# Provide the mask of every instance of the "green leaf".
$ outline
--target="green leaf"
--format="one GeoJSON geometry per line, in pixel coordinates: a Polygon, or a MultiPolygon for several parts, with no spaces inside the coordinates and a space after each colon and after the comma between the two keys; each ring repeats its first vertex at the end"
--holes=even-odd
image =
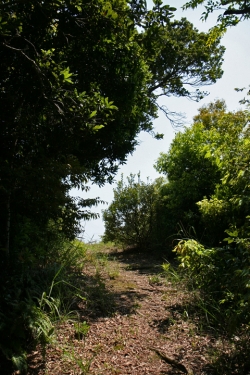
{"type": "Polygon", "coordinates": [[[97,131],[103,128],[105,126],[103,125],[97,125],[92,128],[94,130],[92,131],[97,131]]]}
{"type": "Polygon", "coordinates": [[[230,231],[232,230],[225,230],[226,233],[231,237],[238,237],[238,233],[239,235],[238,230],[230,231]]]}
{"type": "Polygon", "coordinates": [[[64,81],[72,84],[73,83],[71,79],[69,78],[74,74],[70,73],[69,69],[70,70],[68,66],[67,68],[61,71],[60,74],[63,75],[63,79],[64,81]]]}
{"type": "Polygon", "coordinates": [[[94,110],[89,116],[89,118],[94,118],[92,117],[96,116],[97,112],[97,110],[94,110]]]}

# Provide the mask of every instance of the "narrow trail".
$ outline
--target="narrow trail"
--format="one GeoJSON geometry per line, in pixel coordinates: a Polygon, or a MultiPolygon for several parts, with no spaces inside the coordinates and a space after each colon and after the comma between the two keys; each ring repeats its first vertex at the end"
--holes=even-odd
{"type": "Polygon", "coordinates": [[[81,320],[86,322],[90,327],[86,336],[76,337],[74,323],[69,321],[62,324],[58,327],[57,343],[48,348],[46,358],[41,367],[37,366],[38,360],[38,351],[30,357],[30,370],[29,375],[67,375],[111,375],[115,374],[128,375],[169,375],[186,373],[195,375],[210,374],[208,364],[208,356],[209,350],[217,345],[214,338],[208,333],[200,333],[199,318],[195,314],[189,316],[192,310],[190,302],[190,294],[179,284],[173,284],[160,275],[163,260],[145,259],[145,256],[131,252],[117,252],[114,260],[114,254],[109,255],[111,260],[104,266],[100,265],[91,267],[87,265],[83,271],[87,293],[94,300],[94,304],[83,302],[80,310],[81,320]],[[158,351],[166,356],[167,360],[160,357],[158,351]],[[168,359],[174,362],[169,363],[168,359]]]}

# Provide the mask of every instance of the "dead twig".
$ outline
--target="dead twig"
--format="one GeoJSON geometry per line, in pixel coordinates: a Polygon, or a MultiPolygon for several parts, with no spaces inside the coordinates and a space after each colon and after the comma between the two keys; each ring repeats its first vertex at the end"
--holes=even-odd
{"type": "Polygon", "coordinates": [[[153,351],[163,360],[167,363],[181,371],[186,374],[190,374],[186,367],[182,364],[171,358],[167,356],[163,353],[158,350],[159,349],[153,348],[148,348],[153,351]]]}

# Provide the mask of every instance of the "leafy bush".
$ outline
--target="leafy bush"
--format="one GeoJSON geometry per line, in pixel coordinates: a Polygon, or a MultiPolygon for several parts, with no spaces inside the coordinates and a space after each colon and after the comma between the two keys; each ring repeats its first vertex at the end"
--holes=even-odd
{"type": "Polygon", "coordinates": [[[117,183],[117,187],[114,191],[114,199],[108,209],[103,211],[103,218],[105,225],[105,233],[102,239],[106,242],[111,241],[125,245],[134,245],[143,248],[151,248],[153,244],[153,235],[155,216],[155,209],[157,197],[156,184],[152,183],[145,183],[140,180],[140,175],[138,175],[138,182],[135,181],[135,175],[131,174],[127,179],[128,183],[125,184],[123,179],[117,183]]]}
{"type": "Polygon", "coordinates": [[[70,310],[74,302],[81,298],[81,293],[77,285],[77,274],[84,260],[85,252],[85,246],[79,242],[69,243],[59,234],[57,239],[54,232],[53,241],[43,241],[47,248],[42,249],[41,244],[33,255],[27,248],[25,257],[17,268],[13,262],[11,275],[1,280],[0,291],[0,357],[2,357],[0,365],[0,369],[2,373],[7,373],[6,367],[10,361],[21,373],[25,373],[27,368],[26,359],[26,353],[30,346],[40,342],[44,351],[53,336],[54,327],[54,323],[70,310]],[[47,250],[47,259],[41,257],[47,250]]]}
{"type": "Polygon", "coordinates": [[[204,299],[208,301],[213,300],[217,305],[220,316],[226,317],[229,330],[234,331],[242,326],[240,325],[250,323],[250,295],[249,290],[250,286],[249,282],[250,276],[250,240],[236,238],[234,242],[229,245],[219,248],[214,248],[208,249],[198,242],[194,240],[181,240],[174,249],[180,262],[180,266],[186,269],[197,287],[201,289],[204,295],[204,299]]]}
{"type": "Polygon", "coordinates": [[[192,126],[177,134],[167,154],[161,153],[156,164],[157,171],[167,175],[168,182],[161,191],[161,196],[163,211],[165,206],[166,225],[170,236],[177,232],[176,228],[180,222],[186,228],[194,227],[197,237],[208,246],[221,246],[221,242],[224,238],[224,232],[231,224],[239,226],[243,224],[244,218],[249,210],[249,160],[250,150],[248,122],[250,117],[246,111],[228,112],[224,101],[217,101],[199,109],[199,115],[194,117],[194,122],[192,126]]]}

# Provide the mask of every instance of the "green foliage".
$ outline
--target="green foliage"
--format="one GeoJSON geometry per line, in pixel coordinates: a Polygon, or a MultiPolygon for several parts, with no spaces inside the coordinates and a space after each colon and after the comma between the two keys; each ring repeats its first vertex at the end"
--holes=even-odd
{"type": "MultiPolygon", "coordinates": [[[[197,203],[201,213],[203,222],[209,227],[212,235],[212,230],[216,230],[216,226],[221,229],[221,221],[229,228],[238,228],[240,238],[247,238],[249,230],[248,216],[249,208],[249,188],[248,184],[249,168],[249,112],[239,112],[235,114],[235,123],[230,124],[229,118],[222,134],[224,139],[217,149],[214,149],[214,154],[218,167],[220,168],[222,177],[210,199],[204,199],[197,203]]],[[[211,153],[208,153],[207,157],[211,158],[211,153]]],[[[221,234],[221,241],[224,238],[221,234]]]]}
{"type": "MultiPolygon", "coordinates": [[[[246,20],[250,19],[250,1],[244,0],[237,0],[239,1],[231,0],[190,0],[182,6],[183,10],[188,9],[194,9],[200,5],[204,5],[205,9],[201,16],[202,21],[206,21],[209,15],[214,12],[220,11],[217,21],[216,25],[210,29],[210,36],[207,42],[209,47],[217,38],[223,37],[226,32],[228,27],[235,26],[240,22],[246,20]]],[[[241,102],[245,102],[244,98],[241,102]]]]}
{"type": "Polygon", "coordinates": [[[70,370],[72,369],[72,364],[77,366],[77,371],[81,371],[78,373],[81,375],[86,375],[90,374],[90,370],[91,364],[95,356],[95,353],[91,358],[87,358],[83,360],[83,358],[79,358],[79,354],[77,353],[75,353],[75,349],[73,345],[67,345],[67,347],[63,349],[63,352],[65,359],[69,365],[67,366],[71,369],[70,370]]]}
{"type": "Polygon", "coordinates": [[[11,360],[16,368],[21,371],[25,370],[26,366],[26,356],[25,349],[27,349],[28,340],[32,339],[37,342],[41,343],[43,347],[50,341],[53,330],[53,326],[47,314],[42,311],[30,297],[22,300],[21,296],[16,293],[15,300],[12,292],[11,296],[6,295],[2,297],[4,300],[1,304],[1,323],[0,330],[1,334],[0,347],[2,354],[9,360],[11,360]],[[4,311],[4,307],[8,308],[8,312],[4,311]]]}
{"type": "Polygon", "coordinates": [[[90,327],[86,322],[85,320],[84,322],[80,322],[74,323],[75,333],[76,338],[79,340],[85,339],[85,337],[86,337],[90,327]]]}
{"type": "Polygon", "coordinates": [[[157,1],[152,10],[147,10],[146,3],[140,2],[94,0],[90,2],[59,0],[60,1],[12,2],[5,1],[0,4],[0,42],[1,64],[0,99],[5,109],[1,112],[0,193],[0,248],[4,250],[1,262],[3,270],[10,259],[16,258],[17,243],[21,237],[29,250],[32,236],[38,229],[45,232],[49,222],[53,220],[68,239],[73,239],[79,231],[79,220],[93,217],[88,208],[98,203],[98,199],[75,199],[70,196],[70,189],[74,187],[86,190],[89,181],[102,185],[106,181],[111,181],[120,164],[124,163],[128,154],[132,152],[137,144],[136,137],[141,130],[153,132],[152,119],[157,116],[157,96],[162,95],[175,95],[198,99],[203,96],[197,87],[215,82],[222,74],[221,64],[224,48],[220,46],[218,37],[208,48],[206,42],[209,38],[209,33],[199,33],[188,20],[172,21],[174,9],[157,1]]]}
{"type": "Polygon", "coordinates": [[[201,108],[198,115],[194,117],[194,124],[175,137],[168,154],[162,154],[158,160],[156,166],[157,170],[166,174],[169,182],[160,191],[162,199],[163,214],[165,206],[165,219],[167,230],[173,234],[179,220],[182,230],[182,238],[174,248],[181,266],[187,273],[192,283],[201,290],[203,301],[200,305],[203,311],[209,314],[213,325],[222,323],[226,317],[228,324],[228,332],[232,333],[241,328],[242,324],[249,325],[250,319],[249,296],[250,243],[249,208],[249,166],[250,162],[249,121],[249,111],[227,112],[224,101],[218,101],[201,108]],[[194,227],[195,231],[191,237],[188,232],[189,227],[194,227]]]}
{"type": "MultiPolygon", "coordinates": [[[[7,360],[12,361],[14,367],[20,371],[25,373],[27,367],[26,362],[26,354],[29,347],[37,343],[41,344],[45,355],[46,345],[53,339],[54,324],[64,316],[70,312],[72,305],[84,298],[78,286],[77,275],[79,269],[81,269],[85,254],[86,248],[80,243],[69,244],[64,241],[60,237],[50,242],[50,247],[48,247],[46,261],[41,258],[34,260],[34,253],[32,252],[33,260],[28,262],[26,258],[23,267],[19,269],[15,269],[15,273],[4,279],[1,285],[0,312],[1,321],[0,328],[0,352],[7,360]],[[36,265],[39,261],[39,267],[36,265]]],[[[0,366],[2,372],[5,368],[3,362],[0,366]]],[[[38,254],[41,255],[41,247],[38,254]]]]}
{"type": "MultiPolygon", "coordinates": [[[[186,269],[196,286],[202,290],[205,300],[209,301],[213,300],[213,304],[217,304],[217,317],[222,324],[222,316],[227,319],[227,330],[231,333],[240,328],[242,324],[249,324],[250,320],[250,312],[249,275],[250,260],[249,251],[249,239],[242,241],[236,241],[236,246],[226,246],[219,248],[206,248],[201,244],[194,240],[181,240],[174,249],[180,262],[180,266],[186,269]]],[[[207,307],[209,312],[209,302],[207,307]]]]}
{"type": "MultiPolygon", "coordinates": [[[[211,33],[199,33],[188,20],[172,21],[174,9],[157,0],[152,10],[147,10],[146,3],[122,0],[93,0],[89,2],[62,0],[38,1],[34,2],[26,1],[1,1],[0,6],[0,50],[1,60],[0,99],[3,109],[0,119],[0,248],[1,252],[0,263],[0,311],[6,324],[2,327],[5,341],[1,342],[2,351],[20,367],[24,362],[27,339],[31,337],[46,342],[50,325],[43,313],[53,310],[57,316],[67,303],[68,297],[62,296],[67,285],[72,285],[69,280],[64,283],[64,272],[71,259],[77,260],[71,250],[63,245],[65,241],[74,239],[80,230],[79,220],[96,217],[88,211],[90,207],[99,203],[99,199],[77,199],[70,196],[71,187],[88,190],[87,184],[93,182],[101,185],[112,180],[120,164],[124,163],[128,154],[133,152],[137,143],[136,137],[141,130],[153,132],[152,121],[157,115],[157,99],[159,95],[175,95],[198,99],[205,95],[198,89],[203,85],[214,83],[222,74],[221,64],[224,51],[217,37],[208,45],[211,33]],[[11,319],[16,322],[14,331],[7,332],[9,322],[6,311],[11,319]]],[[[140,209],[141,225],[137,240],[140,244],[148,242],[151,224],[142,217],[153,217],[144,212],[143,204],[140,209]]],[[[146,184],[140,193],[146,205],[150,205],[150,195],[155,190],[146,184]]]]}
{"type": "Polygon", "coordinates": [[[217,10],[221,10],[224,12],[218,16],[218,21],[220,23],[220,27],[224,28],[228,26],[232,26],[235,25],[242,20],[248,19],[250,16],[250,2],[245,0],[241,0],[237,1],[233,0],[215,0],[217,1],[209,0],[191,0],[184,5],[183,8],[184,9],[192,8],[193,9],[197,7],[201,4],[204,4],[206,10],[202,14],[202,20],[206,20],[209,14],[217,10]]]}
{"type": "Polygon", "coordinates": [[[210,196],[214,190],[216,184],[219,180],[220,176],[219,169],[212,160],[205,157],[206,153],[204,147],[208,139],[208,135],[202,124],[197,124],[190,128],[186,128],[183,133],[178,133],[172,143],[168,154],[161,154],[156,164],[156,170],[167,175],[168,182],[160,191],[163,203],[163,214],[166,218],[166,223],[169,236],[178,233],[178,223],[182,223],[183,227],[195,227],[196,232],[200,237],[203,232],[200,226],[200,217],[196,202],[206,196],[210,196]]]}
{"type": "Polygon", "coordinates": [[[105,241],[113,241],[125,245],[134,245],[144,249],[152,247],[152,240],[155,211],[155,206],[157,198],[156,185],[152,183],[145,183],[140,180],[140,175],[138,175],[138,182],[135,181],[136,176],[131,174],[127,179],[128,183],[125,184],[123,179],[117,183],[117,187],[114,191],[114,199],[108,209],[103,211],[103,218],[105,225],[105,233],[103,239],[105,241]]]}
{"type": "MultiPolygon", "coordinates": [[[[230,200],[222,200],[222,191],[228,194],[229,190],[223,182],[228,174],[226,170],[229,166],[239,165],[233,157],[233,153],[241,155],[243,148],[247,148],[247,141],[245,136],[248,114],[242,110],[234,113],[226,111],[226,107],[224,101],[217,101],[199,109],[199,115],[194,117],[194,122],[192,126],[177,134],[167,154],[162,153],[157,161],[156,170],[167,175],[168,182],[160,191],[162,199],[163,213],[165,208],[165,216],[169,235],[178,233],[178,222],[185,228],[194,227],[196,236],[208,245],[217,246],[224,237],[224,230],[230,226],[232,214],[230,200]]],[[[243,151],[246,159],[247,151],[243,151]]],[[[238,170],[239,179],[241,174],[238,170]]]]}

